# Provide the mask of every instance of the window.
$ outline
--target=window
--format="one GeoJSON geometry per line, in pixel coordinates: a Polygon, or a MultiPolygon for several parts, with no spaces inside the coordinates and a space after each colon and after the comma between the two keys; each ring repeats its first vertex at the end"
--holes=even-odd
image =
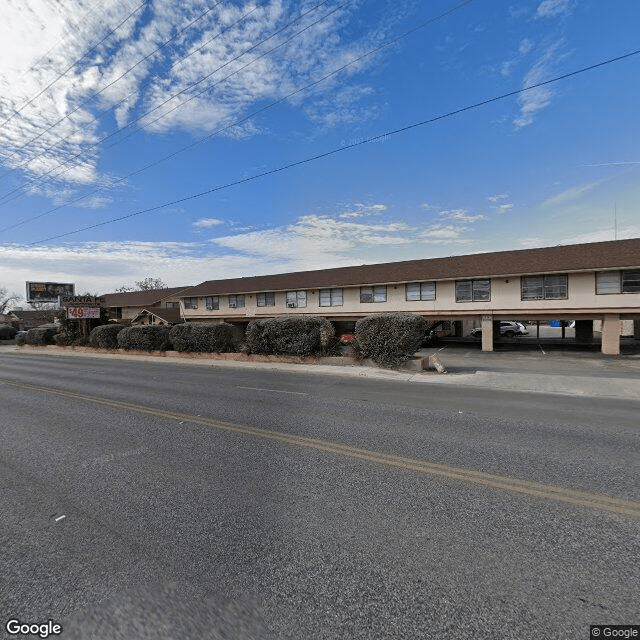
{"type": "Polygon", "coordinates": [[[343,291],[340,287],[335,289],[320,289],[319,294],[319,306],[343,306],[343,291]]]}
{"type": "Polygon", "coordinates": [[[406,301],[435,300],[436,298],[436,286],[435,282],[424,282],[422,283],[412,283],[406,285],[406,301]]]}
{"type": "Polygon", "coordinates": [[[198,307],[198,298],[196,297],[187,297],[189,298],[184,298],[184,305],[185,309],[197,309],[198,307]]]}
{"type": "Polygon", "coordinates": [[[244,294],[232,294],[228,296],[229,308],[241,308],[245,307],[245,298],[244,294]]]}
{"type": "Polygon", "coordinates": [[[210,297],[206,297],[205,301],[207,310],[219,310],[219,296],[208,296],[210,297]]]}
{"type": "Polygon", "coordinates": [[[166,302],[165,304],[165,308],[170,309],[175,308],[179,308],[179,303],[175,302],[166,302]]]}
{"type": "Polygon", "coordinates": [[[456,289],[456,302],[483,301],[489,301],[491,292],[491,281],[488,279],[480,279],[478,280],[472,280],[456,281],[455,285],[456,289]]]}
{"type": "Polygon", "coordinates": [[[271,306],[275,306],[275,292],[262,292],[257,294],[257,306],[260,307],[271,306]]]}
{"type": "Polygon", "coordinates": [[[301,308],[307,306],[306,295],[306,290],[301,290],[299,291],[290,291],[286,293],[286,304],[287,308],[301,308]]]}
{"type": "Polygon", "coordinates": [[[387,288],[384,284],[383,286],[363,287],[360,288],[360,303],[379,303],[387,301],[387,288]]]}
{"type": "Polygon", "coordinates": [[[640,270],[635,270],[633,271],[622,271],[622,293],[640,293],[640,270]]]}
{"type": "Polygon", "coordinates": [[[596,294],[602,294],[629,293],[640,293],[640,270],[628,270],[626,271],[616,271],[600,272],[596,274],[596,294]]]}
{"type": "Polygon", "coordinates": [[[122,307],[112,307],[111,310],[111,314],[113,318],[117,319],[121,319],[122,317],[122,307]]]}
{"type": "Polygon", "coordinates": [[[538,276],[529,276],[521,278],[521,300],[563,299],[567,298],[567,275],[540,275],[538,276]]]}

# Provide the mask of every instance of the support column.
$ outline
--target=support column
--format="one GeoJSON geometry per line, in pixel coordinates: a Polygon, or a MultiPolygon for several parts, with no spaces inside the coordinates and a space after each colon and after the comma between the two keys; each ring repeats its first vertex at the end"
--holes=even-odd
{"type": "Polygon", "coordinates": [[[575,338],[576,342],[581,343],[591,343],[593,340],[593,320],[575,320],[575,338]]]}
{"type": "Polygon", "coordinates": [[[608,355],[620,355],[620,344],[621,326],[619,314],[605,314],[603,318],[601,338],[601,353],[608,355]]]}
{"type": "Polygon", "coordinates": [[[489,315],[483,315],[481,320],[482,334],[482,351],[486,351],[488,352],[493,351],[493,347],[494,341],[493,337],[494,335],[494,329],[493,316],[489,315]]]}
{"type": "Polygon", "coordinates": [[[634,320],[634,339],[639,340],[640,340],[640,320],[634,320]]]}

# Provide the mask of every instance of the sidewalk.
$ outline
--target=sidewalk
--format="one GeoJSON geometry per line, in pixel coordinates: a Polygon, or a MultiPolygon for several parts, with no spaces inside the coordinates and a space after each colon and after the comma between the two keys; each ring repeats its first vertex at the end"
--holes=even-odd
{"type": "Polygon", "coordinates": [[[130,355],[101,352],[84,352],[71,350],[27,349],[11,345],[1,345],[0,355],[27,356],[31,354],[79,358],[116,359],[129,361],[163,363],[185,366],[283,371],[310,374],[355,377],[420,384],[437,384],[588,397],[616,398],[640,401],[640,356],[608,357],[598,353],[554,352],[545,354],[533,352],[484,352],[457,346],[449,346],[422,350],[417,354],[424,357],[436,354],[447,370],[447,374],[439,374],[432,370],[416,372],[388,370],[360,365],[300,364],[265,362],[249,362],[209,359],[188,359],[151,355],[130,355]]]}

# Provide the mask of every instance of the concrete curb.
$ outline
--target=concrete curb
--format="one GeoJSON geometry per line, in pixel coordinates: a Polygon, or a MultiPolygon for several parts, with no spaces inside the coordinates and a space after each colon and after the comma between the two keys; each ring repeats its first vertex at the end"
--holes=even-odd
{"type": "Polygon", "coordinates": [[[202,357],[195,359],[148,355],[129,355],[118,353],[92,352],[87,351],[35,349],[24,352],[19,346],[1,348],[0,352],[45,354],[56,357],[82,357],[116,359],[131,361],[159,363],[170,363],[186,366],[203,366],[211,368],[228,368],[281,371],[310,374],[363,378],[420,384],[429,384],[507,390],[518,392],[591,397],[616,398],[640,402],[640,379],[632,379],[594,376],[590,377],[548,373],[542,374],[530,374],[517,372],[479,371],[472,373],[450,373],[442,375],[432,371],[404,371],[388,370],[353,364],[300,364],[276,362],[259,362],[209,359],[202,357]]]}

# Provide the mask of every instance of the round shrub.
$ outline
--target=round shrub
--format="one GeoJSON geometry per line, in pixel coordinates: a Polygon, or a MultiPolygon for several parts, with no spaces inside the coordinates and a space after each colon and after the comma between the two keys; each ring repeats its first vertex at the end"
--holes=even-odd
{"type": "Polygon", "coordinates": [[[247,347],[250,353],[263,354],[305,356],[314,354],[327,353],[335,341],[335,332],[332,324],[325,318],[305,316],[283,316],[276,318],[255,320],[249,323],[245,336],[247,347]]]}
{"type": "Polygon", "coordinates": [[[233,325],[226,323],[182,323],[172,327],[169,332],[169,338],[175,350],[181,352],[232,352],[236,350],[236,346],[239,341],[238,329],[233,325]]]}
{"type": "Polygon", "coordinates": [[[123,325],[115,324],[106,324],[94,328],[89,335],[89,345],[95,348],[99,348],[114,349],[118,348],[118,334],[125,328],[123,325]]]}
{"type": "Polygon", "coordinates": [[[21,346],[27,343],[27,331],[18,331],[18,332],[15,337],[16,344],[21,346]]]}
{"type": "Polygon", "coordinates": [[[6,324],[2,324],[0,327],[0,340],[12,340],[18,332],[16,328],[6,324]]]}
{"type": "Polygon", "coordinates": [[[170,347],[169,336],[169,331],[167,327],[159,325],[138,325],[126,327],[119,332],[117,336],[118,347],[129,350],[142,350],[146,351],[165,350],[170,347]]]}
{"type": "Polygon", "coordinates": [[[399,365],[408,359],[420,348],[425,332],[426,323],[423,317],[415,314],[401,313],[373,314],[357,321],[355,327],[355,340],[353,344],[356,353],[363,358],[370,358],[380,366],[391,368],[399,365]]]}
{"type": "Polygon", "coordinates": [[[54,344],[54,336],[58,333],[59,329],[57,325],[41,325],[40,327],[34,328],[27,331],[26,341],[28,345],[41,346],[54,344]]]}

